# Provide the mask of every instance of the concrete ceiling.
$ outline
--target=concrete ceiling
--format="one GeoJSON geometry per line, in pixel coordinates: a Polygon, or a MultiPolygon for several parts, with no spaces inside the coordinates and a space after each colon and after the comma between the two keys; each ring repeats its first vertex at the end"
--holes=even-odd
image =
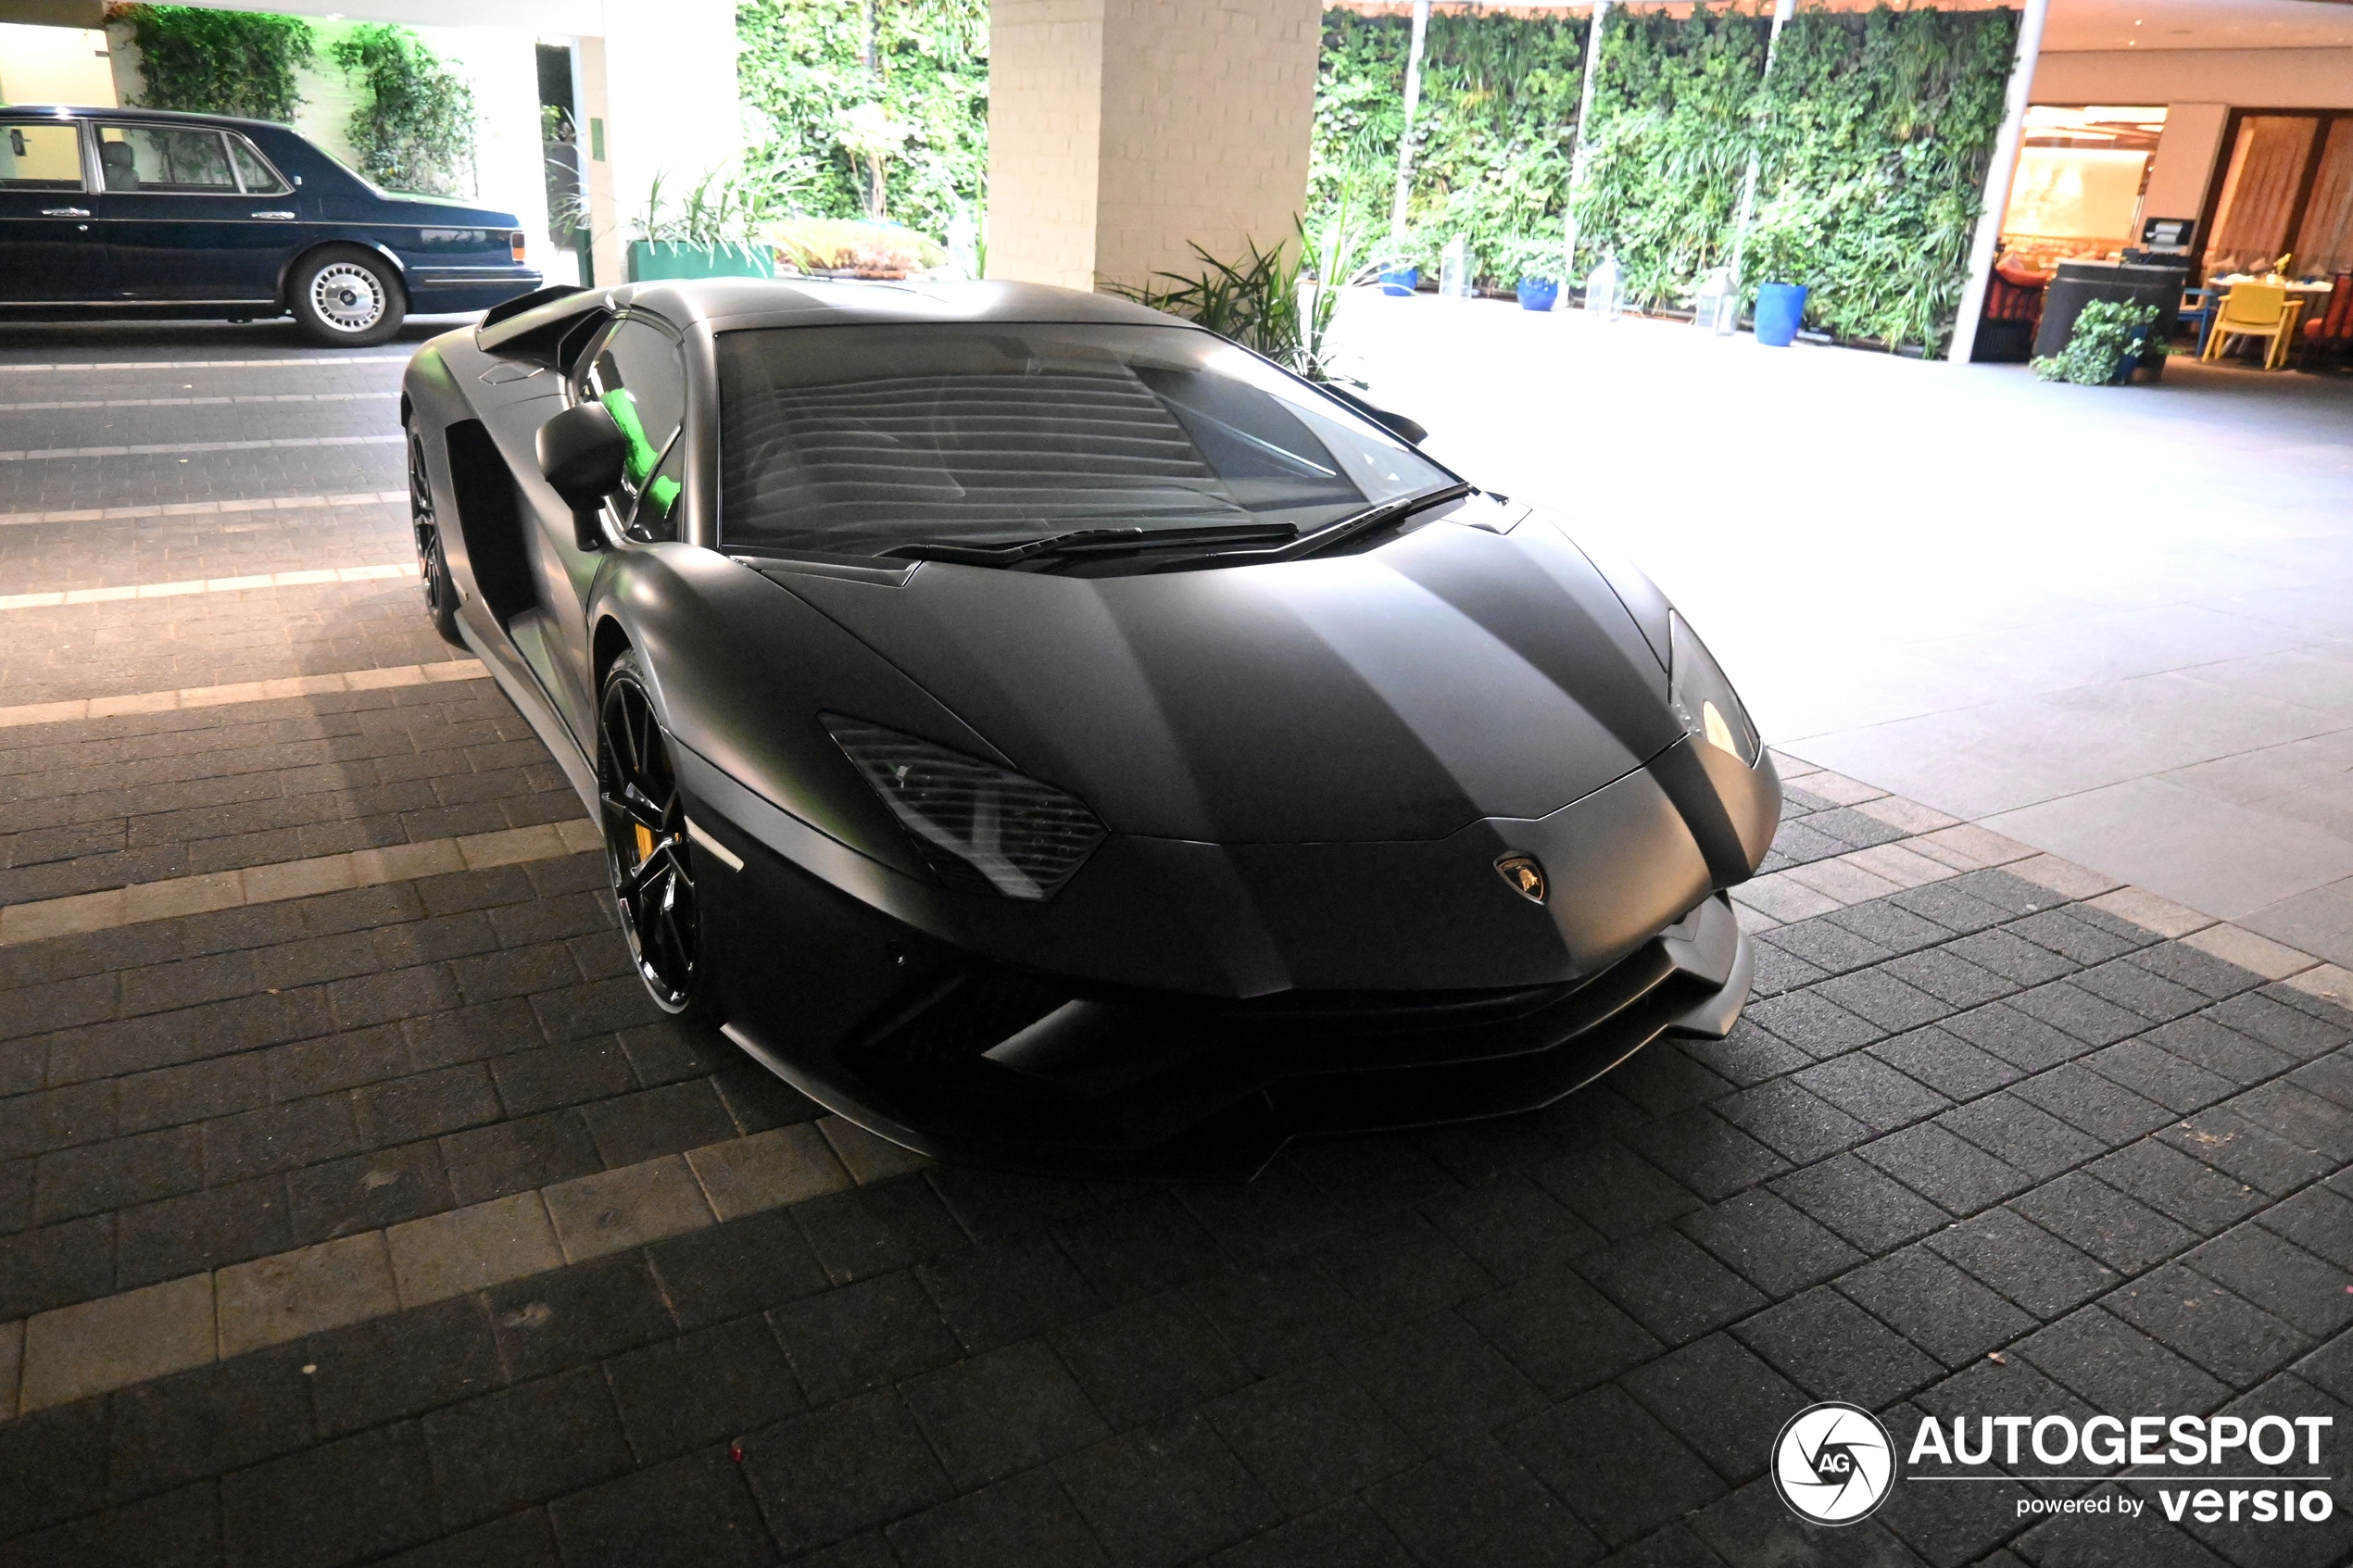
{"type": "Polygon", "coordinates": [[[2353,5],[2341,0],[2052,0],[2044,37],[2045,51],[2090,51],[2124,49],[2233,49],[2284,47],[2353,46],[2353,5]]]}

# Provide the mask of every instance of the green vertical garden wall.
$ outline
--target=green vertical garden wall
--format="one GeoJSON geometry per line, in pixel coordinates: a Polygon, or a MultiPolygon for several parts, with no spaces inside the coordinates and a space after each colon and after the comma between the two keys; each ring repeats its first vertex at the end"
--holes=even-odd
{"type": "MultiPolygon", "coordinates": [[[[1750,154],[1760,158],[1759,195],[1742,270],[1747,292],[1768,278],[1809,284],[1808,322],[1845,339],[1939,351],[1952,329],[1986,169],[2001,118],[2017,19],[2013,10],[1802,12],[1786,27],[1772,73],[1765,73],[1769,21],[1761,10],[1699,7],[1688,19],[1619,9],[1605,22],[1582,181],[1570,203],[1570,151],[1587,24],[1579,19],[1435,14],[1428,43],[1406,258],[1428,269],[1453,233],[1468,236],[1482,282],[1501,285],[1557,260],[1566,216],[1577,219],[1580,271],[1612,253],[1624,266],[1629,297],[1641,306],[1682,306],[1708,269],[1729,259],[1750,154]]],[[[1310,226],[1333,220],[1345,198],[1353,222],[1385,231],[1400,129],[1408,19],[1327,11],[1310,226]]]]}

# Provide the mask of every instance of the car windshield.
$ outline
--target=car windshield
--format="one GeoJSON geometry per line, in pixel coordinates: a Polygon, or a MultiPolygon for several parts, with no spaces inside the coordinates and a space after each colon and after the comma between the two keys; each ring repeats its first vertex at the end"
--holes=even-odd
{"type": "Polygon", "coordinates": [[[1223,339],[1195,328],[1091,324],[961,323],[749,330],[721,333],[723,544],[862,556],[915,544],[997,545],[1097,527],[1162,531],[1283,524],[1305,533],[1378,504],[1450,485],[1454,478],[1375,424],[1223,339]]]}

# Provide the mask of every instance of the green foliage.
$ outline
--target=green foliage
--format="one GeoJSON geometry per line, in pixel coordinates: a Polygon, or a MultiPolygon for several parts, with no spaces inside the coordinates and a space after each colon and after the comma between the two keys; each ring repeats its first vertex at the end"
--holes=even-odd
{"type": "Polygon", "coordinates": [[[935,234],[943,233],[959,205],[980,206],[987,167],[988,11],[987,0],[737,0],[738,83],[742,99],[766,118],[774,159],[810,172],[796,199],[812,215],[835,218],[887,218],[935,234]]]}
{"type": "Polygon", "coordinates": [[[766,233],[777,251],[805,270],[815,272],[847,272],[874,277],[905,276],[946,264],[950,257],[944,247],[912,230],[846,220],[803,217],[773,225],[766,233]]]}
{"type": "Polygon", "coordinates": [[[297,70],[316,61],[315,41],[309,23],[291,17],[174,6],[119,5],[107,9],[107,21],[125,27],[139,51],[144,107],[290,122],[302,100],[296,82],[297,70]]]}
{"type": "Polygon", "coordinates": [[[1756,281],[1770,279],[1808,284],[1807,320],[1837,335],[1942,351],[1957,315],[1987,167],[2002,119],[2018,19],[2013,10],[1894,11],[1883,7],[1869,13],[1801,12],[1785,29],[1759,107],[1762,161],[1757,213],[1743,268],[1750,299],[1756,281]]]}
{"type": "Polygon", "coordinates": [[[771,170],[719,169],[707,171],[688,191],[684,200],[673,204],[665,201],[663,192],[669,172],[658,172],[650,184],[645,208],[631,223],[637,239],[711,247],[759,240],[765,226],[784,216],[786,183],[771,170]]]}
{"type": "Polygon", "coordinates": [[[1583,150],[1586,168],[1574,201],[1581,267],[1616,254],[1629,303],[1644,307],[1686,303],[1707,270],[1729,258],[1749,152],[1755,99],[1764,69],[1768,21],[1759,16],[1711,11],[1700,3],[1686,21],[1660,12],[1613,11],[1604,25],[1593,106],[1593,123],[1583,150]]]}
{"type": "Polygon", "coordinates": [[[1351,278],[1356,262],[1343,208],[1340,221],[1327,225],[1319,245],[1311,244],[1302,226],[1299,257],[1287,243],[1264,251],[1246,240],[1247,258],[1230,261],[1214,257],[1197,244],[1191,247],[1202,269],[1197,275],[1161,271],[1138,288],[1107,282],[1108,291],[1197,323],[1313,381],[1337,380],[1329,362],[1329,332],[1339,300],[1338,291],[1325,281],[1351,278]],[[1306,255],[1313,255],[1316,281],[1309,282],[1306,255]]]}
{"type": "Polygon", "coordinates": [[[471,89],[411,32],[392,24],[361,25],[331,47],[332,57],[346,75],[359,78],[365,94],[348,122],[347,135],[363,174],[387,190],[451,196],[469,194],[472,184],[476,112],[471,89]]]}
{"type": "Polygon", "coordinates": [[[2038,379],[2088,385],[2108,384],[2117,380],[2117,370],[2124,357],[2140,355],[2147,345],[2149,330],[2162,313],[2157,306],[2109,300],[2095,300],[2086,304],[2075,319],[2067,345],[2057,355],[2035,358],[2030,365],[2038,379]]]}
{"type": "MultiPolygon", "coordinates": [[[[1709,269],[1730,260],[1747,162],[1760,158],[1758,202],[1742,266],[1744,298],[1766,278],[1809,284],[1808,322],[1843,337],[1941,350],[1956,315],[1987,162],[1999,127],[2017,19],[2013,10],[1803,12],[1786,26],[1769,78],[1764,71],[1769,24],[1760,10],[1713,9],[1698,4],[1688,19],[1618,6],[1605,24],[1576,208],[1580,273],[1609,253],[1619,257],[1629,299],[1642,307],[1685,304],[1709,269]]],[[[1506,286],[1522,274],[1557,277],[1586,24],[1577,19],[1440,14],[1430,19],[1404,260],[1432,270],[1447,238],[1467,235],[1478,282],[1506,286]]],[[[1360,211],[1387,215],[1394,179],[1409,20],[1327,11],[1309,212],[1321,215],[1345,194],[1360,211]]]]}
{"type": "Polygon", "coordinates": [[[1440,250],[1457,232],[1466,237],[1479,281],[1508,285],[1521,274],[1530,253],[1559,255],[1571,139],[1582,79],[1583,19],[1433,13],[1426,40],[1404,245],[1390,246],[1385,234],[1392,205],[1411,19],[1362,16],[1336,9],[1325,12],[1309,196],[1311,225],[1320,226],[1344,202],[1380,240],[1379,258],[1436,270],[1440,250]]]}

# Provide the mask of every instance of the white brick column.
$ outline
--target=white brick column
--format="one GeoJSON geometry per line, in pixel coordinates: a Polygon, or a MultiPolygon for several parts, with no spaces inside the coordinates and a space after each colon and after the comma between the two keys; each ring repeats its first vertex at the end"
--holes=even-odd
{"type": "Polygon", "coordinates": [[[1088,289],[1102,279],[1137,283],[1157,270],[1185,270],[1195,241],[1221,258],[1241,256],[1247,240],[1267,249],[1290,238],[1304,205],[1321,17],[1320,0],[995,0],[992,6],[988,275],[1088,289]]]}

